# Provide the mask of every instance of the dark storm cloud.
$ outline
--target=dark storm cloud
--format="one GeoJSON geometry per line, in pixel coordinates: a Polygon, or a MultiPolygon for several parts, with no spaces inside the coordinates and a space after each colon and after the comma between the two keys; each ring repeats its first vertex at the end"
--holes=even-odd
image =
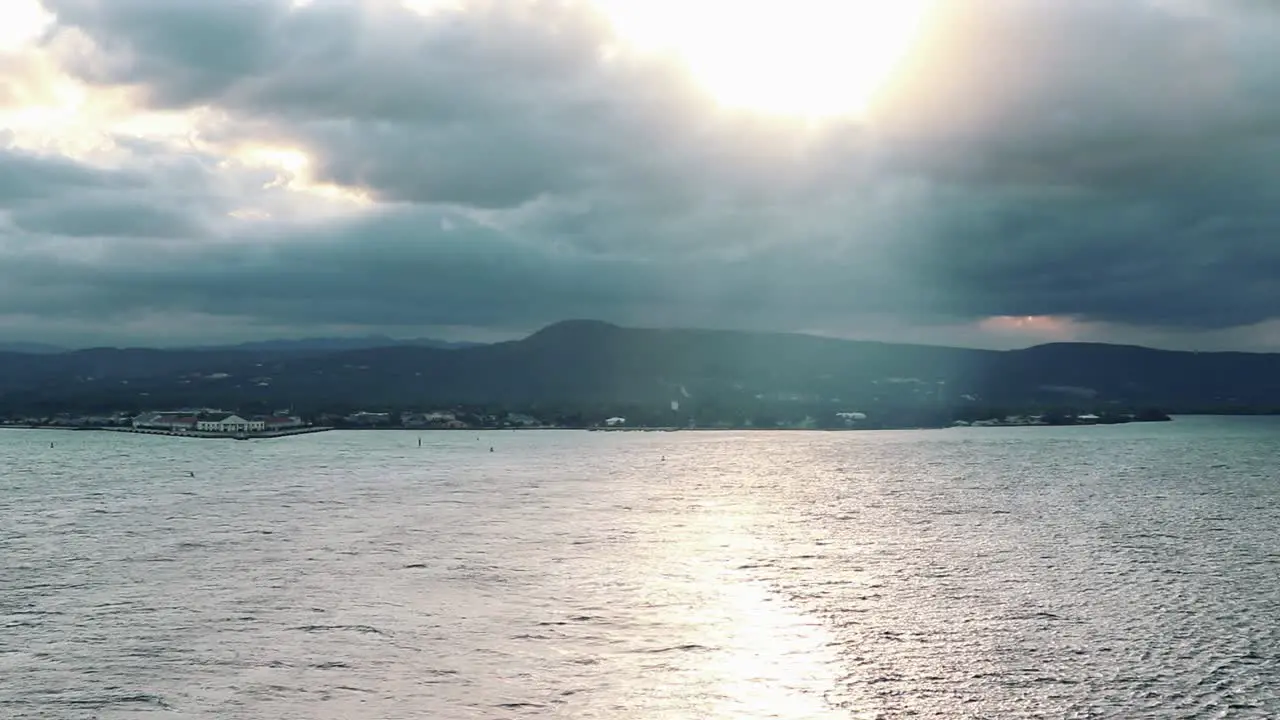
{"type": "Polygon", "coordinates": [[[98,47],[87,51],[78,47],[63,56],[68,68],[84,78],[102,84],[138,86],[146,90],[150,102],[166,106],[183,106],[199,102],[222,92],[239,81],[270,69],[271,36],[288,14],[289,0],[209,2],[201,0],[42,0],[45,9],[57,15],[57,28],[80,28],[90,35],[98,47]]]}
{"type": "Polygon", "coordinates": [[[1220,327],[1255,322],[1280,314],[1280,289],[1271,281],[1280,262],[1280,246],[1273,240],[1280,224],[1273,211],[1279,201],[1280,83],[1263,69],[1279,59],[1275,22],[1266,33],[1241,14],[1176,12],[1153,3],[1078,2],[1072,3],[969,2],[950,3],[937,39],[921,56],[923,66],[889,94],[884,112],[887,124],[919,146],[913,159],[939,185],[934,277],[957,307],[979,314],[1070,314],[1088,319],[1198,327],[1220,327]]]}
{"type": "Polygon", "coordinates": [[[1084,319],[1173,326],[1215,328],[1258,322],[1279,314],[1274,275],[1280,268],[1280,251],[1271,240],[1280,229],[1280,223],[1258,207],[1251,217],[1187,217],[1173,203],[1106,201],[1091,194],[1062,193],[1039,196],[1022,193],[998,202],[970,191],[958,191],[938,199],[938,221],[948,236],[945,248],[933,242],[921,250],[920,266],[928,269],[926,284],[940,288],[950,306],[971,315],[1074,315],[1084,319]],[[1015,238],[1020,245],[1012,248],[1008,239],[1015,238]]]}
{"type": "Polygon", "coordinates": [[[10,261],[22,269],[23,284],[2,288],[6,307],[23,313],[44,309],[100,320],[135,311],[218,311],[245,316],[264,312],[287,322],[367,323],[375,316],[384,324],[489,323],[506,319],[533,321],[545,314],[561,312],[583,299],[607,304],[641,297],[634,281],[642,274],[628,263],[561,254],[486,229],[455,216],[445,231],[440,213],[403,208],[286,239],[247,234],[237,242],[211,247],[155,245],[129,240],[115,262],[69,258],[54,260],[32,255],[10,261]],[[127,257],[146,253],[147,263],[128,262],[127,257]]]}
{"type": "Polygon", "coordinates": [[[364,187],[387,199],[510,207],[543,194],[576,190],[628,169],[638,145],[664,154],[669,144],[689,142],[706,104],[672,68],[620,59],[601,63],[602,44],[610,38],[602,19],[569,2],[475,2],[468,11],[425,18],[393,1],[322,0],[290,13],[288,0],[240,4],[221,22],[209,18],[220,13],[218,4],[179,0],[149,18],[146,32],[131,32],[153,3],[143,0],[104,3],[87,0],[49,0],[62,26],[76,28],[99,41],[95,50],[71,54],[86,79],[105,84],[140,84],[153,108],[174,108],[207,102],[235,113],[235,124],[210,130],[210,137],[284,139],[303,146],[315,156],[320,179],[364,187]],[[268,59],[268,66],[236,75],[228,56],[268,59]],[[248,32],[251,16],[274,29],[272,33],[248,32]],[[189,80],[204,73],[217,76],[218,83],[189,80]],[[200,48],[218,48],[202,56],[200,48]]]}
{"type": "Polygon", "coordinates": [[[47,156],[20,150],[0,148],[0,209],[10,207],[19,202],[48,197],[56,197],[65,202],[69,193],[113,186],[136,187],[144,183],[141,177],[95,169],[68,159],[47,156]]]}
{"type": "MultiPolygon", "coordinates": [[[[417,208],[400,208],[286,238],[247,233],[235,241],[208,247],[121,240],[112,259],[30,253],[14,255],[4,262],[18,280],[0,288],[0,302],[12,313],[50,312],[83,320],[108,321],[138,313],[201,312],[270,317],[274,321],[302,325],[338,323],[396,325],[464,324],[527,327],[581,313],[584,307],[607,317],[636,321],[723,320],[726,314],[770,321],[785,322],[774,306],[791,312],[812,302],[816,282],[826,298],[861,290],[807,274],[807,264],[779,252],[767,262],[608,257],[556,246],[549,238],[518,237],[484,227],[460,215],[417,208]]],[[[883,294],[892,289],[879,283],[873,289],[883,294]]]]}
{"type": "MultiPolygon", "coordinates": [[[[862,313],[894,313],[917,318],[1058,314],[1100,321],[1202,328],[1235,326],[1280,316],[1280,75],[1280,23],[1272,9],[1246,3],[1148,2],[1141,0],[944,0],[923,41],[863,125],[836,123],[818,129],[716,110],[676,67],[624,54],[603,59],[613,38],[601,19],[570,3],[475,2],[468,11],[419,16],[390,1],[318,0],[296,10],[285,0],[216,3],[193,0],[45,0],[61,28],[49,41],[69,68],[95,84],[136,86],[154,109],[210,106],[227,117],[201,130],[214,143],[257,141],[306,149],[318,180],[363,190],[388,206],[351,221],[302,228],[282,221],[222,229],[227,241],[150,251],[140,240],[108,258],[71,262],[24,255],[30,277],[65,289],[62,311],[94,314],[163,307],[264,316],[292,322],[530,324],[586,314],[633,322],[811,327],[862,313]],[[68,29],[94,41],[86,48],[68,29]]],[[[232,199],[187,205],[173,194],[159,205],[125,194],[95,221],[92,203],[64,216],[48,204],[17,209],[10,220],[30,237],[93,234],[194,238],[232,199]],[[200,221],[183,229],[188,206],[200,221]]],[[[102,182],[97,172],[71,163],[41,164],[0,157],[0,205],[51,190],[102,182]]],[[[34,295],[0,290],[10,310],[34,295]]],[[[200,182],[168,180],[160,185],[200,189],[200,182]]]]}
{"type": "Polygon", "coordinates": [[[133,149],[129,162],[106,170],[54,154],[0,149],[0,210],[6,210],[13,229],[7,234],[0,230],[0,245],[15,241],[16,233],[36,237],[45,236],[198,239],[207,233],[207,224],[234,207],[230,190],[218,187],[214,177],[214,159],[194,153],[182,153],[142,143],[124,141],[121,145],[133,149]]]}
{"type": "Polygon", "coordinates": [[[191,215],[190,210],[156,207],[146,202],[121,202],[113,199],[105,202],[87,202],[82,202],[70,208],[62,204],[37,204],[12,212],[11,219],[16,227],[27,232],[71,236],[113,236],[162,238],[181,237],[198,237],[204,233],[202,227],[191,215]]]}

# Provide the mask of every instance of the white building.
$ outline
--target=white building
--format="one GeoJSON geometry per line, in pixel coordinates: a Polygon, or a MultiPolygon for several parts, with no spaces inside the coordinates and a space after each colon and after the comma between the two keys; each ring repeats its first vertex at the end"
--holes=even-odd
{"type": "Polygon", "coordinates": [[[624,426],[626,423],[626,419],[621,417],[613,417],[605,420],[604,422],[606,426],[611,427],[615,427],[624,426]]]}
{"type": "Polygon", "coordinates": [[[219,432],[228,433],[259,432],[265,430],[265,422],[261,420],[251,421],[233,414],[214,419],[198,421],[196,429],[201,432],[219,432]]]}

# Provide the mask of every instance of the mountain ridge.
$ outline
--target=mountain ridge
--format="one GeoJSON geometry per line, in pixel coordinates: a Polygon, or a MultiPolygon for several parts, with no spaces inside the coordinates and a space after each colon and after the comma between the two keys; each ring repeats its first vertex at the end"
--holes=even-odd
{"type": "Polygon", "coordinates": [[[52,354],[66,352],[68,348],[50,344],[31,342],[0,342],[0,352],[22,353],[29,354],[52,354]]]}
{"type": "Polygon", "coordinates": [[[400,347],[421,347],[437,349],[460,349],[537,340],[583,332],[697,333],[701,334],[740,335],[781,338],[802,338],[823,342],[999,353],[1016,353],[1052,348],[1106,348],[1193,355],[1280,356],[1280,352],[1233,350],[1178,350],[1133,344],[1090,341],[1055,341],[1008,349],[979,348],[932,343],[905,342],[833,337],[800,332],[774,331],[747,331],[694,327],[628,327],[594,319],[570,319],[551,323],[522,338],[495,342],[450,341],[433,338],[395,338],[384,335],[340,336],[322,336],[298,338],[280,338],[219,344],[163,346],[139,345],[98,345],[71,347],[35,342],[0,342],[0,353],[41,354],[59,354],[107,350],[140,350],[170,352],[273,352],[278,351],[337,352],[400,347]]]}
{"type": "Polygon", "coordinates": [[[734,414],[833,407],[890,414],[962,415],[981,408],[1034,409],[1072,406],[1093,411],[1158,407],[1173,411],[1269,411],[1280,408],[1280,354],[1224,352],[1206,353],[1092,343],[1050,343],[1017,350],[994,350],[825,338],[813,335],[668,328],[627,328],[597,321],[570,320],[550,325],[519,340],[452,349],[407,345],[293,353],[273,350],[91,349],[55,355],[0,354],[0,412],[69,408],[158,408],[186,405],[328,408],[414,408],[461,405],[519,408],[556,406],[670,414],[672,402],[691,412],[734,414]]]}
{"type": "Polygon", "coordinates": [[[5,352],[31,354],[60,354],[92,350],[145,350],[210,352],[233,351],[256,352],[334,352],[346,350],[406,346],[456,349],[481,345],[486,343],[463,341],[449,341],[432,338],[394,338],[382,335],[297,338],[280,338],[224,344],[198,345],[186,345],[163,347],[140,345],[115,346],[101,345],[73,348],[49,344],[22,342],[0,343],[0,353],[5,352]]]}

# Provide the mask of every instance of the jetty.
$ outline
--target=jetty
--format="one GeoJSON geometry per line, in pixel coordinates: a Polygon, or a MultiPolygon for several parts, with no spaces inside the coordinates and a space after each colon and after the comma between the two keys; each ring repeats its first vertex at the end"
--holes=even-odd
{"type": "Polygon", "coordinates": [[[306,426],[290,428],[236,432],[185,430],[170,430],[149,428],[119,427],[76,428],[77,429],[136,434],[157,435],[175,437],[209,439],[234,439],[238,440],[261,439],[268,439],[330,431],[334,427],[322,426],[306,426]]]}

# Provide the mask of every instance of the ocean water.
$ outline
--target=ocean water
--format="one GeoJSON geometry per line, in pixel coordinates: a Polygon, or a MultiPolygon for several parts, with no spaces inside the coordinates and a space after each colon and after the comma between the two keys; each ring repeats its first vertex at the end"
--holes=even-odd
{"type": "Polygon", "coordinates": [[[0,430],[0,718],[275,718],[364,720],[496,718],[667,719],[984,718],[1280,718],[1280,421],[1183,417],[1172,424],[848,433],[337,432],[267,441],[225,442],[88,432],[0,430]]]}

